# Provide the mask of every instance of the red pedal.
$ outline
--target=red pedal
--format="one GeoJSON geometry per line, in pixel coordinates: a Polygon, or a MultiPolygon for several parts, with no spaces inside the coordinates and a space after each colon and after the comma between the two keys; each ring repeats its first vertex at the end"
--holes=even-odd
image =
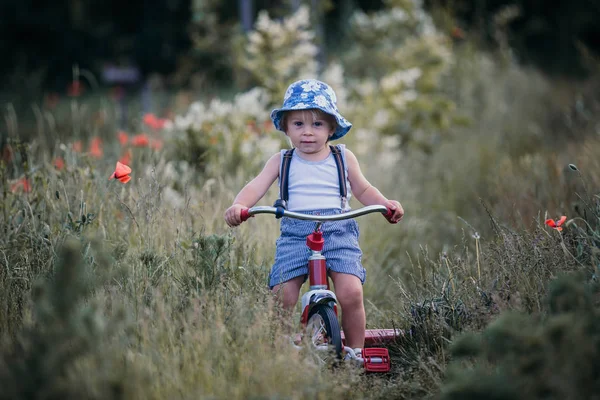
{"type": "Polygon", "coordinates": [[[364,348],[362,351],[362,357],[364,360],[364,367],[367,372],[389,372],[391,368],[391,362],[387,348],[364,348]]]}

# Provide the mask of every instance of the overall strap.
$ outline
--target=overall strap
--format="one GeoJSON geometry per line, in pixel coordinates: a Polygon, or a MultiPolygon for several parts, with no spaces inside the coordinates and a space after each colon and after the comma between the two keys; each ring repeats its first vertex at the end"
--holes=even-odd
{"type": "Polygon", "coordinates": [[[347,202],[347,191],[345,171],[342,154],[339,146],[330,145],[330,148],[337,166],[339,185],[340,194],[341,202],[341,208],[345,209],[347,202]]]}
{"type": "Polygon", "coordinates": [[[279,199],[275,201],[274,205],[277,209],[276,218],[281,218],[283,215],[283,210],[287,210],[287,202],[289,198],[288,186],[290,166],[294,150],[293,148],[284,152],[280,173],[280,190],[279,199]]]}

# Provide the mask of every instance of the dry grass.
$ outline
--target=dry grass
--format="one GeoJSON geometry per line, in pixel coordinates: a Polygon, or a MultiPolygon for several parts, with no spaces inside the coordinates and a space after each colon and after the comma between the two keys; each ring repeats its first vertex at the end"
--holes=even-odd
{"type": "MultiPolygon", "coordinates": [[[[597,280],[600,242],[600,180],[598,120],[593,113],[582,113],[579,99],[530,72],[511,66],[506,70],[487,59],[466,56],[454,73],[456,87],[448,89],[472,120],[472,125],[458,129],[431,154],[392,148],[380,136],[348,137],[348,146],[366,151],[359,154],[365,175],[389,197],[401,200],[407,216],[399,226],[390,226],[381,218],[370,216],[360,221],[368,279],[364,287],[369,327],[401,327],[407,334],[391,347],[395,369],[387,377],[366,376],[346,367],[333,370],[318,367],[309,351],[297,352],[284,337],[298,327],[280,313],[265,285],[278,229],[275,219],[257,217],[234,231],[226,228],[221,215],[236,193],[258,168],[256,161],[240,159],[233,169],[230,157],[213,158],[207,175],[177,157],[181,142],[169,141],[161,152],[134,148],[132,182],[106,181],[120,154],[109,112],[106,117],[104,159],[70,151],[71,137],[63,131],[52,131],[65,147],[44,145],[41,136],[22,143],[18,130],[10,133],[15,156],[1,167],[0,209],[0,332],[3,342],[0,364],[0,398],[384,398],[434,398],[457,381],[444,379],[451,356],[450,345],[463,332],[481,332],[504,311],[515,311],[541,318],[548,313],[547,286],[558,274],[574,274],[583,282],[597,280]],[[543,226],[543,220],[566,214],[570,220],[562,233],[543,226]],[[26,177],[32,185],[30,193],[13,187],[19,177],[26,177]],[[58,154],[65,158],[66,168],[58,171],[50,164],[58,154]],[[572,122],[557,123],[556,109],[572,122]],[[568,140],[576,129],[582,138],[568,140]],[[213,173],[226,164],[223,175],[213,173]],[[367,155],[376,149],[378,158],[367,155]]],[[[85,125],[77,134],[86,140],[101,128],[85,125]]],[[[596,110],[598,99],[585,93],[584,110],[596,110]]],[[[276,195],[274,190],[261,204],[270,204],[276,195]]]]}

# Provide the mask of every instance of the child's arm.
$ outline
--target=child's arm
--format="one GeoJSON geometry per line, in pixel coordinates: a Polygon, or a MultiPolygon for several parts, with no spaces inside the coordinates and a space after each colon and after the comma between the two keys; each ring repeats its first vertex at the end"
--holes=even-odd
{"type": "Polygon", "coordinates": [[[394,213],[390,219],[391,222],[397,222],[401,220],[404,214],[404,210],[399,202],[395,200],[389,200],[375,187],[369,183],[362,173],[357,158],[351,151],[346,148],[345,153],[348,172],[348,177],[351,187],[352,193],[356,199],[366,206],[371,205],[383,205],[391,209],[394,213]]]}
{"type": "Polygon", "coordinates": [[[232,206],[227,209],[224,216],[226,221],[229,226],[236,226],[242,223],[240,213],[242,209],[252,207],[262,198],[279,175],[280,153],[275,153],[267,162],[261,172],[240,191],[234,200],[232,206]]]}

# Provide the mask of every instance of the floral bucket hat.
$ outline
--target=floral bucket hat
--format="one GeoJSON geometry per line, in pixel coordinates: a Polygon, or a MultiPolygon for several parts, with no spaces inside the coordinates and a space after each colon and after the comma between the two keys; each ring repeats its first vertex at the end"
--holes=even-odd
{"type": "Polygon", "coordinates": [[[284,131],[284,127],[281,126],[281,120],[284,112],[289,111],[313,109],[318,109],[335,117],[337,124],[337,128],[329,140],[335,140],[344,136],[353,125],[343,117],[339,112],[336,105],[337,99],[335,93],[331,87],[325,83],[314,79],[307,79],[298,81],[291,84],[286,91],[284,98],[283,106],[278,109],[274,109],[271,113],[271,118],[277,130],[284,131]]]}

